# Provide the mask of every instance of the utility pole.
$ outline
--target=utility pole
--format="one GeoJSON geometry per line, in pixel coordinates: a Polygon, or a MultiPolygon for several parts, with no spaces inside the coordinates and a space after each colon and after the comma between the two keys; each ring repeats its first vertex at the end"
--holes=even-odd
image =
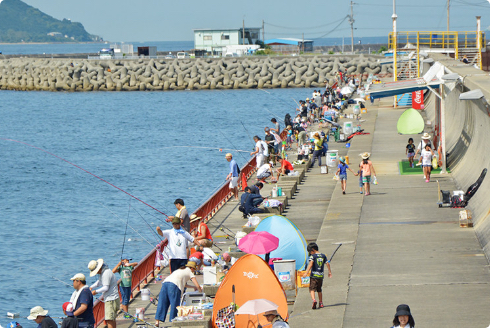
{"type": "Polygon", "coordinates": [[[302,33],[302,51],[304,55],[304,33],[302,33]]]}
{"type": "Polygon", "coordinates": [[[262,41],[265,42],[265,31],[264,24],[264,20],[262,20],[262,41]]]}
{"type": "Polygon", "coordinates": [[[447,33],[448,31],[447,40],[447,48],[449,48],[450,42],[449,38],[450,24],[450,0],[447,0],[447,33]]]}
{"type": "Polygon", "coordinates": [[[245,27],[244,20],[243,18],[242,25],[242,45],[245,45],[245,27]]]}
{"type": "Polygon", "coordinates": [[[354,22],[353,13],[353,1],[350,2],[350,7],[351,13],[349,21],[350,21],[351,29],[351,53],[354,53],[354,30],[353,26],[354,22]]]}
{"type": "MultiPolygon", "coordinates": [[[[397,27],[396,22],[397,18],[396,11],[396,0],[393,0],[393,13],[392,17],[393,23],[393,75],[394,81],[397,81],[397,27]]],[[[398,97],[394,96],[394,106],[396,109],[397,105],[397,98],[398,97]]]]}

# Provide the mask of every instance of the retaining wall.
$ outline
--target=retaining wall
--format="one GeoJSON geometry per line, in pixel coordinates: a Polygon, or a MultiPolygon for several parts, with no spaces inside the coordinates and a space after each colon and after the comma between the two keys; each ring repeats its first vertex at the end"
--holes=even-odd
{"type": "MultiPolygon", "coordinates": [[[[430,56],[443,64],[450,71],[458,74],[463,77],[463,84],[458,84],[453,89],[445,86],[446,122],[446,134],[447,162],[453,177],[456,181],[458,188],[465,191],[471,184],[475,182],[484,168],[490,168],[490,107],[486,107],[484,100],[464,101],[459,100],[459,94],[470,90],[481,89],[486,99],[490,99],[490,79],[489,74],[468,65],[462,64],[458,61],[439,55],[430,56]]],[[[474,229],[488,259],[490,259],[490,201],[489,197],[490,189],[490,174],[487,174],[479,190],[470,201],[468,208],[473,212],[474,229]]],[[[431,101],[427,108],[428,116],[434,116],[436,101],[431,101]]]]}
{"type": "Polygon", "coordinates": [[[332,83],[336,72],[347,69],[348,74],[365,75],[381,73],[389,76],[393,69],[386,65],[380,66],[377,61],[380,56],[358,56],[309,56],[287,57],[262,57],[178,59],[99,60],[15,58],[0,60],[0,89],[7,90],[85,91],[119,91],[225,89],[308,87],[323,87],[325,79],[332,83]]]}

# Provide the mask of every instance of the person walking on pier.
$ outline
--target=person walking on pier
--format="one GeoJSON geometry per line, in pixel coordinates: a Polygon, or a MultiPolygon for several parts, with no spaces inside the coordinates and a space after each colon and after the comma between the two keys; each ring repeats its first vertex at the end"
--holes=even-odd
{"type": "Polygon", "coordinates": [[[324,278],[324,267],[326,263],[328,271],[328,277],[331,278],[332,274],[329,261],[327,259],[326,255],[319,252],[318,245],[313,242],[308,244],[307,249],[308,253],[310,254],[308,266],[305,273],[304,272],[303,277],[310,275],[310,284],[309,289],[313,304],[312,305],[312,309],[317,309],[317,302],[315,298],[315,292],[318,292],[319,308],[323,308],[322,289],[323,282],[324,278]]]}
{"type": "Polygon", "coordinates": [[[338,175],[341,182],[342,192],[345,196],[346,192],[347,170],[351,171],[355,176],[359,175],[353,171],[345,162],[346,162],[344,157],[340,157],[339,160],[338,170],[336,171],[336,175],[338,175]]]}
{"type": "Polygon", "coordinates": [[[238,183],[240,171],[238,165],[234,159],[231,153],[227,153],[225,156],[226,160],[231,163],[230,164],[230,171],[226,178],[226,180],[230,180],[229,186],[229,190],[230,188],[233,192],[235,201],[239,201],[238,194],[238,183]]]}
{"type": "Polygon", "coordinates": [[[413,328],[415,327],[415,323],[412,315],[411,314],[410,308],[408,305],[404,304],[400,304],[396,309],[396,313],[393,320],[393,326],[390,328],[413,328]]]}
{"type": "Polygon", "coordinates": [[[370,191],[371,175],[373,175],[375,179],[376,178],[376,174],[373,166],[371,161],[369,160],[370,156],[370,153],[366,152],[361,155],[362,159],[361,166],[362,173],[364,186],[365,190],[365,195],[368,196],[370,195],[370,191]]]}
{"type": "Polygon", "coordinates": [[[430,182],[430,176],[432,168],[432,157],[434,156],[434,152],[431,148],[430,144],[425,144],[425,149],[421,151],[421,156],[419,160],[419,163],[421,163],[423,170],[426,183],[430,182]]]}

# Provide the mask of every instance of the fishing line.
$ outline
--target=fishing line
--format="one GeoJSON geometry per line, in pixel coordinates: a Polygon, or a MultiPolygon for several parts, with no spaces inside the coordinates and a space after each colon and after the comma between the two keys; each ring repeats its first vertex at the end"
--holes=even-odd
{"type": "MultiPolygon", "coordinates": [[[[228,141],[232,146],[233,147],[234,147],[236,151],[237,149],[237,148],[231,141],[223,132],[222,130],[218,129],[219,132],[220,130],[220,132],[228,141]]],[[[238,153],[244,158],[245,162],[248,162],[248,159],[240,152],[238,153]]]]}
{"type": "Polygon", "coordinates": [[[126,238],[127,233],[127,229],[129,221],[130,212],[131,208],[131,203],[129,202],[128,216],[127,219],[125,230],[123,242],[121,254],[121,261],[123,258],[124,250],[126,238]]]}
{"type": "MultiPolygon", "coordinates": [[[[128,223],[128,226],[135,232],[145,241],[153,248],[155,248],[154,244],[151,243],[144,237],[135,229],[128,223]]],[[[117,218],[124,222],[124,219],[121,218],[115,213],[110,209],[103,204],[99,202],[98,202],[100,205],[104,207],[109,211],[117,218]]]]}
{"type": "Polygon", "coordinates": [[[154,234],[156,235],[160,242],[161,241],[162,241],[161,237],[155,230],[144,218],[136,209],[133,209],[141,218],[146,224],[153,233],[154,234]]]}
{"type": "Polygon", "coordinates": [[[255,143],[253,139],[253,138],[246,127],[245,126],[243,122],[241,120],[240,122],[245,130],[247,134],[251,140],[255,147],[255,143]]]}
{"type": "MultiPolygon", "coordinates": [[[[65,282],[53,276],[47,274],[42,271],[38,270],[40,269],[35,269],[29,266],[24,265],[27,269],[41,273],[41,274],[56,280],[57,281],[69,287],[72,287],[72,285],[65,282]]],[[[22,270],[23,268],[24,267],[20,267],[19,270],[22,270]]]]}
{"type": "Polygon", "coordinates": [[[117,189],[118,190],[123,192],[133,198],[153,209],[161,214],[166,215],[164,216],[168,217],[165,213],[159,210],[140,199],[126,191],[120,188],[98,176],[79,166],[69,161],[46,150],[36,146],[29,144],[28,143],[16,140],[7,138],[0,138],[0,140],[9,141],[19,143],[41,151],[57,158],[83,171],[104,182],[117,189]]]}
{"type": "MultiPolygon", "coordinates": [[[[263,89],[258,89],[265,92],[271,96],[276,98],[285,104],[288,104],[286,105],[290,106],[290,103],[286,101],[282,98],[278,96],[274,95],[271,93],[263,89]]],[[[281,116],[279,115],[278,115],[273,112],[266,107],[265,108],[266,110],[274,116],[279,117],[281,116]]]]}

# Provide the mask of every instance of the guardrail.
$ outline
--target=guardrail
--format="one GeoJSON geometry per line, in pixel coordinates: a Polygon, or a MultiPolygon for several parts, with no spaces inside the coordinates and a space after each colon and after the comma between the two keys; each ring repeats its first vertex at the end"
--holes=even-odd
{"type": "MultiPolygon", "coordinates": [[[[146,285],[150,279],[154,277],[156,272],[160,270],[160,267],[155,266],[156,248],[154,248],[151,252],[144,257],[134,269],[132,275],[132,297],[135,291],[139,292],[142,285],[146,285]]],[[[229,188],[229,183],[227,182],[222,185],[220,189],[216,192],[195,211],[193,212],[197,215],[209,220],[226,202],[232,195],[229,188]]],[[[103,302],[97,300],[94,304],[93,311],[96,327],[103,323],[105,314],[103,302]]],[[[255,172],[256,166],[256,159],[254,155],[241,169],[240,175],[248,179],[255,172]]],[[[197,227],[198,221],[191,223],[191,230],[197,227]]],[[[167,241],[166,239],[160,243],[162,246],[166,246],[167,241]]],[[[242,186],[241,178],[238,185],[242,186]]]]}

